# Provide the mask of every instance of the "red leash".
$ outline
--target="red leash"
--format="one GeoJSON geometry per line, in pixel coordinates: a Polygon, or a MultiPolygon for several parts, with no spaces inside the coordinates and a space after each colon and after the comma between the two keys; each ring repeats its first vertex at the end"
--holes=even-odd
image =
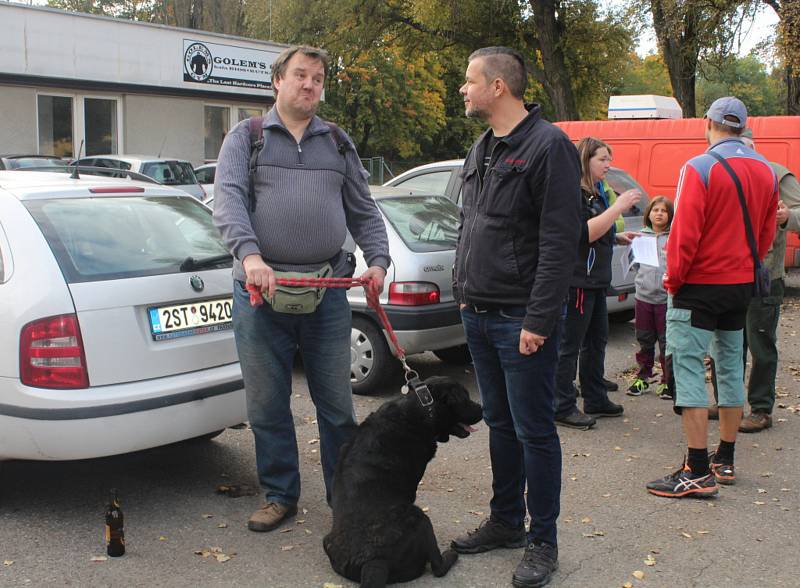
{"type": "MultiPolygon", "coordinates": [[[[399,344],[397,337],[380,302],[378,292],[373,288],[369,287],[369,280],[363,280],[359,278],[280,278],[276,280],[278,285],[294,287],[302,286],[307,287],[341,288],[364,287],[368,304],[377,314],[383,327],[387,333],[392,344],[394,354],[402,363],[407,374],[413,371],[407,365],[405,359],[405,351],[399,344]]],[[[264,303],[262,292],[254,284],[247,284],[246,287],[250,295],[250,305],[257,308],[264,303]]]]}

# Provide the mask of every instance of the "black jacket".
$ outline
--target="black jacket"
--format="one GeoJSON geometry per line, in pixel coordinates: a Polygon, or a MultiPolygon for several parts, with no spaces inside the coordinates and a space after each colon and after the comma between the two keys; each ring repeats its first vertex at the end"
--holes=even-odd
{"type": "Polygon", "coordinates": [[[588,240],[588,221],[604,212],[608,207],[603,198],[595,194],[590,194],[582,190],[581,232],[573,274],[570,283],[571,287],[590,289],[605,289],[610,285],[612,277],[612,260],[614,241],[614,226],[591,244],[588,240]],[[588,259],[593,250],[593,260],[588,259]]]}
{"type": "Polygon", "coordinates": [[[463,183],[462,209],[454,277],[458,302],[490,306],[519,305],[528,307],[522,327],[542,336],[550,336],[558,319],[574,267],[581,226],[580,164],[575,147],[560,129],[541,119],[539,105],[532,105],[526,118],[507,136],[496,143],[488,168],[481,177],[480,173],[491,131],[487,130],[470,149],[462,171],[463,183]]]}

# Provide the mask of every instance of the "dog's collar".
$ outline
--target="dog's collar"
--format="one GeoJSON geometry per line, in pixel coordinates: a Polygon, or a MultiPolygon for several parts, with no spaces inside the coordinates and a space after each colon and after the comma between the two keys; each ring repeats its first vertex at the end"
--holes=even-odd
{"type": "Polygon", "coordinates": [[[427,385],[419,379],[418,375],[410,377],[407,376],[406,386],[409,391],[413,391],[420,404],[425,410],[429,418],[433,421],[434,413],[434,399],[427,385]]]}

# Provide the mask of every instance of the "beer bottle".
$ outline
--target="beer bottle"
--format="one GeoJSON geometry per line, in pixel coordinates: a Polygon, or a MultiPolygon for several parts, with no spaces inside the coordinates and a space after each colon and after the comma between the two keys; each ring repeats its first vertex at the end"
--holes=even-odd
{"type": "Polygon", "coordinates": [[[107,547],[107,554],[112,557],[118,557],[124,555],[125,551],[125,546],[123,524],[123,515],[117,493],[117,489],[111,490],[111,501],[108,505],[105,516],[105,535],[107,547]]]}

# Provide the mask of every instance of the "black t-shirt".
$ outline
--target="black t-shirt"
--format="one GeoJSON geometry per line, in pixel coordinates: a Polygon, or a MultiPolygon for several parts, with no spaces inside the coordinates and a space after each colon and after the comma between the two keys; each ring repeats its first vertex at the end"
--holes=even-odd
{"type": "Polygon", "coordinates": [[[488,170],[491,164],[491,160],[494,149],[497,144],[503,137],[496,137],[493,132],[489,136],[484,157],[482,163],[481,176],[485,176],[486,171],[488,170]]]}

